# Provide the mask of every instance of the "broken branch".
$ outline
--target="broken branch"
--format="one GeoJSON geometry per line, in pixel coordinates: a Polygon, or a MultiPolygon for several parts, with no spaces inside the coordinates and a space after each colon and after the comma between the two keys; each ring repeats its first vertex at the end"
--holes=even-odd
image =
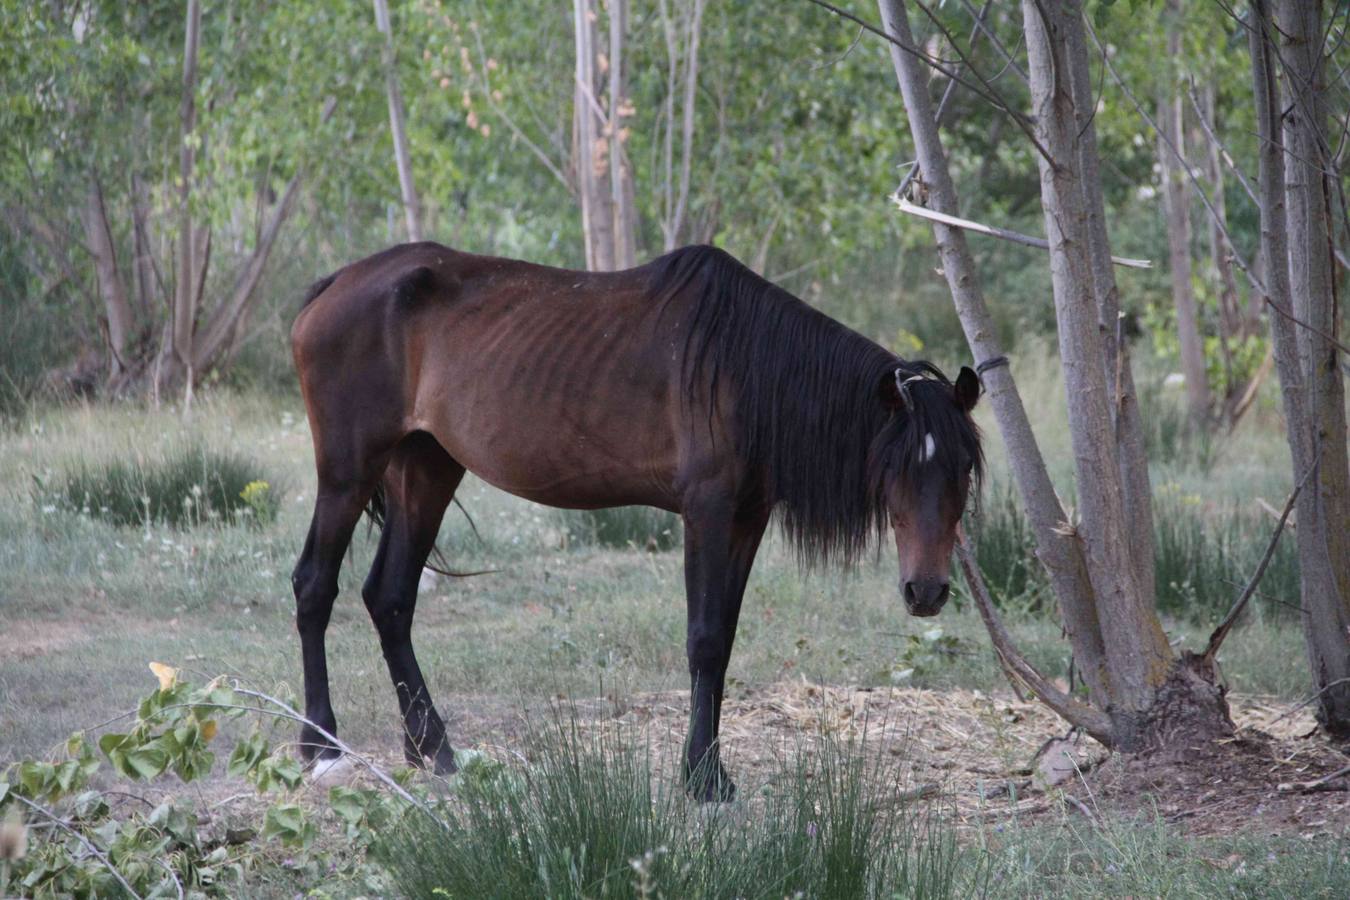
{"type": "MultiPolygon", "coordinates": [[[[891,198],[901,211],[928,220],[1003,239],[1012,242],[1045,250],[1051,248],[1047,240],[945,214],[919,206],[897,195],[891,198]]],[[[1112,256],[1112,261],[1117,265],[1134,268],[1147,269],[1153,267],[1150,260],[1112,256]]]]}

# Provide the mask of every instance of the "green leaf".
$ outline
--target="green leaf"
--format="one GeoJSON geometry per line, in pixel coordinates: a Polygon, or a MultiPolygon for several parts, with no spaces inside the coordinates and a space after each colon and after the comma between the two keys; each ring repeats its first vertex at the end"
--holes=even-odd
{"type": "Polygon", "coordinates": [[[133,776],[145,780],[151,780],[162,774],[167,768],[169,764],[169,756],[162,748],[151,746],[145,746],[125,754],[125,765],[133,776]]]}

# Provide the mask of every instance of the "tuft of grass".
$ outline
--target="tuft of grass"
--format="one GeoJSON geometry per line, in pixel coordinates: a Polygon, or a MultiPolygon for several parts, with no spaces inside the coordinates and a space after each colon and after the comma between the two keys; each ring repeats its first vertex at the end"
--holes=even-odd
{"type": "MultiPolygon", "coordinates": [[[[1201,509],[1199,496],[1183,494],[1172,485],[1165,485],[1156,493],[1154,510],[1155,552],[1155,583],[1159,608],[1178,617],[1214,621],[1227,610],[1258,564],[1273,529],[1272,521],[1239,514],[1236,509],[1208,514],[1201,509]]],[[[1273,619],[1294,619],[1300,601],[1297,551],[1291,536],[1283,534],[1259,587],[1258,604],[1273,619]]]]}
{"type": "Polygon", "coordinates": [[[559,510],[556,514],[570,541],[582,545],[660,551],[669,550],[681,544],[683,533],[679,520],[673,513],[641,505],[590,510],[559,510]]]}
{"type": "MultiPolygon", "coordinates": [[[[1224,614],[1256,567],[1268,541],[1273,523],[1253,515],[1240,513],[1236,507],[1225,510],[1208,509],[1199,495],[1186,493],[1173,481],[1157,487],[1154,500],[1155,583],[1159,610],[1189,621],[1212,622],[1224,614]]],[[[1045,608],[1046,578],[1034,554],[1034,538],[1011,488],[995,486],[969,527],[977,559],[995,598],[1001,605],[1035,613],[1045,608]]],[[[1272,619],[1286,619],[1299,602],[1299,576],[1296,549],[1292,540],[1283,537],[1261,582],[1257,603],[1272,619]]]]}
{"type": "Polygon", "coordinates": [[[78,463],[50,484],[35,476],[35,499],[43,506],[100,519],[121,526],[142,526],[152,522],[182,529],[208,523],[250,521],[266,525],[276,519],[282,493],[256,462],[240,454],[190,444],[175,449],[161,459],[149,460],[137,456],[98,463],[78,463]]]}
{"type": "Polygon", "coordinates": [[[730,806],[701,806],[686,799],[673,778],[651,772],[651,756],[609,737],[582,736],[572,722],[556,719],[528,768],[467,771],[455,780],[453,797],[443,806],[446,828],[424,817],[412,817],[378,846],[376,856],[387,868],[400,894],[416,897],[765,897],[952,897],[982,891],[985,868],[977,853],[959,848],[952,831],[935,818],[894,802],[896,778],[880,777],[858,748],[826,743],[814,757],[799,753],[747,799],[730,806]]]}
{"type": "Polygon", "coordinates": [[[1005,897],[1075,898],[1088,896],[1135,897],[1254,897],[1344,898],[1350,895],[1350,838],[1326,836],[1313,840],[1255,835],[1191,839],[1157,819],[1141,822],[1105,819],[1095,826],[1072,824],[1068,827],[1016,826],[988,836],[996,887],[993,896],[1005,897]]]}
{"type": "Polygon", "coordinates": [[[980,570],[994,595],[1004,604],[1018,603],[1029,611],[1039,611],[1046,584],[1044,572],[1035,556],[1035,538],[1020,508],[1019,502],[1011,485],[1005,484],[991,486],[989,497],[981,504],[978,514],[969,518],[969,530],[980,570]]]}

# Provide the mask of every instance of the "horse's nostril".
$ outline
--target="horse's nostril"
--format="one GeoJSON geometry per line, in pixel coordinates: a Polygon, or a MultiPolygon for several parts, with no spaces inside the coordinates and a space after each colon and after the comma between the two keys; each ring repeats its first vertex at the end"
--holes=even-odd
{"type": "Polygon", "coordinates": [[[908,581],[904,583],[903,594],[906,603],[912,605],[917,601],[917,597],[913,581],[908,581]]]}
{"type": "Polygon", "coordinates": [[[937,604],[945,603],[949,596],[950,592],[950,586],[948,583],[944,583],[941,587],[936,599],[937,604]]]}

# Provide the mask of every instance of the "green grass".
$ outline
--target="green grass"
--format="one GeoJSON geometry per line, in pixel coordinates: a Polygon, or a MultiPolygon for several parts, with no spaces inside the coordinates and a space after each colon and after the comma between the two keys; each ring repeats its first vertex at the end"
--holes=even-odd
{"type": "Polygon", "coordinates": [[[632,506],[595,510],[559,510],[555,514],[568,540],[580,545],[658,551],[668,550],[681,544],[683,535],[681,521],[671,513],[647,507],[632,506]]]}
{"type": "Polygon", "coordinates": [[[932,813],[895,804],[895,764],[869,762],[861,747],[828,742],[813,756],[799,754],[787,761],[744,801],[727,807],[692,804],[660,775],[653,776],[650,755],[613,736],[583,736],[561,711],[544,731],[534,736],[530,765],[476,774],[472,769],[455,780],[455,795],[444,807],[446,828],[421,815],[407,818],[405,829],[390,836],[379,851],[400,893],[410,897],[579,898],[638,897],[780,898],[965,897],[981,892],[986,869],[932,813]]]}
{"type": "MultiPolygon", "coordinates": [[[[299,399],[215,391],[199,396],[192,417],[126,404],[29,407],[0,434],[0,732],[0,762],[42,754],[70,733],[132,706],[152,683],[146,662],[164,660],[209,677],[225,671],[292,700],[301,690],[289,575],[309,524],[314,492],[312,449],[299,399]],[[194,445],[216,455],[262,461],[250,474],[287,487],[272,520],[248,524],[223,518],[208,528],[178,528],[163,519],[129,528],[34,497],[34,478],[55,487],[69,474],[125,464],[133,446],[147,470],[168,464],[194,445]]],[[[617,540],[575,534],[565,515],[510,497],[469,476],[457,494],[477,522],[478,536],[453,507],[440,536],[454,569],[498,571],[469,579],[437,578],[420,593],[414,636],[423,670],[460,746],[497,743],[521,707],[560,693],[583,698],[687,687],[681,554],[678,547],[628,537],[617,540]]],[[[750,686],[788,678],[851,685],[890,685],[901,671],[916,688],[1004,689],[982,625],[961,589],[938,620],[912,620],[897,598],[895,553],[888,546],[852,571],[802,572],[777,534],[763,545],[747,591],[727,688],[734,699],[750,686]]],[[[1152,475],[1159,499],[1160,561],[1167,580],[1186,587],[1164,605],[1164,625],[1177,645],[1197,650],[1230,598],[1247,575],[1270,527],[1253,503],[1258,496],[1278,507],[1288,487],[1287,462],[1274,406],[1262,405],[1235,435],[1215,448],[1204,470],[1183,453],[1158,463],[1152,475]]],[[[982,405],[991,475],[981,514],[971,525],[986,572],[1002,595],[1008,626],[1031,661],[1052,677],[1066,677],[1070,654],[1026,543],[995,429],[982,405]]],[[[398,706],[359,593],[377,538],[360,527],[344,569],[327,643],[339,733],[360,749],[397,754],[398,706]]],[[[1235,691],[1302,699],[1309,691],[1301,629],[1285,607],[1260,597],[1220,655],[1221,672],[1235,691]]],[[[990,838],[993,895],[1063,895],[1053,877],[1084,892],[1111,865],[1125,872],[1108,845],[1060,845],[1013,828],[990,838]],[[1010,868],[1017,846],[1037,867],[1010,868]]],[[[1013,363],[1062,497],[1073,497],[1060,388],[1047,364],[1031,356],[1013,363]]],[[[628,786],[597,806],[610,819],[622,815],[648,764],[644,749],[590,748],[583,763],[628,786]]],[[[1190,896],[1203,886],[1239,884],[1198,859],[1221,854],[1171,837],[1175,864],[1190,873],[1172,895],[1190,896]]],[[[787,770],[769,785],[741,784],[742,792],[783,823],[796,821],[787,770]]],[[[766,823],[751,818],[757,844],[725,851],[748,868],[793,850],[782,833],[773,851],[766,823]]],[[[1268,866],[1258,841],[1246,866],[1288,895],[1297,867],[1268,866]]],[[[662,768],[644,789],[654,811],[684,803],[673,778],[662,768]]],[[[1261,593],[1281,599],[1292,576],[1287,556],[1280,556],[1261,593]]],[[[1161,883],[1112,876],[1104,891],[1150,896],[1161,883]]],[[[1277,849],[1314,873],[1320,845],[1289,844],[1277,849]]],[[[1157,863],[1161,837],[1130,852],[1157,863]]],[[[636,841],[613,852],[646,857],[636,841]]],[[[1237,895],[1262,896],[1260,890],[1237,887],[1237,895]]],[[[619,521],[647,515],[621,510],[619,521]]]]}
{"type": "Polygon", "coordinates": [[[90,516],[122,526],[143,526],[157,522],[178,528],[237,522],[267,523],[275,520],[283,492],[257,462],[240,453],[214,451],[194,442],[152,459],[129,452],[123,457],[94,463],[80,462],[48,483],[35,474],[35,500],[47,510],[90,516]]]}
{"type": "Polygon", "coordinates": [[[1350,836],[1323,836],[1313,839],[1290,837],[1244,836],[1217,838],[1188,838],[1160,822],[1112,822],[1088,825],[1077,819],[1058,826],[1009,826],[986,830],[981,839],[990,857],[992,897],[1077,898],[1081,897],[1258,898],[1340,898],[1350,896],[1350,836]]]}

